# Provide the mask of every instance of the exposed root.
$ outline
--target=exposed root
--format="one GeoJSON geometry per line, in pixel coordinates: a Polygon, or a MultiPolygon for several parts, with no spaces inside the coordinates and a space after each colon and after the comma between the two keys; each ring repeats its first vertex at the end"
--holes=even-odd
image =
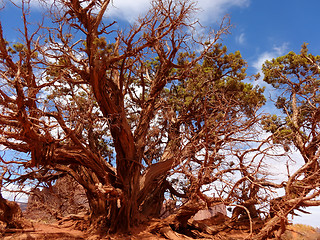
{"type": "Polygon", "coordinates": [[[69,215],[69,216],[61,218],[58,222],[58,226],[59,225],[63,227],[71,227],[74,229],[82,231],[88,231],[86,230],[90,229],[90,220],[88,215],[69,215]]]}

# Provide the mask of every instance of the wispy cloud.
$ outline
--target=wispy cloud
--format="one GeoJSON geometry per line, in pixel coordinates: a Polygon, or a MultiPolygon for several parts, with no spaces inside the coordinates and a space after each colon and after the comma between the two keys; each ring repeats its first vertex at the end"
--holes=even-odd
{"type": "Polygon", "coordinates": [[[117,17],[123,20],[125,20],[131,22],[138,18],[138,17],[144,13],[149,9],[151,5],[149,0],[138,0],[132,1],[122,0],[118,0],[113,2],[112,6],[110,7],[108,11],[108,15],[111,17],[117,17]]]}
{"type": "MultiPolygon", "coordinates": [[[[271,85],[270,85],[263,81],[264,77],[264,75],[262,72],[262,66],[267,60],[271,60],[280,56],[284,55],[288,49],[289,44],[286,42],[279,45],[275,45],[273,48],[268,51],[263,52],[257,56],[257,58],[249,65],[255,69],[255,73],[259,73],[260,74],[260,78],[255,81],[254,84],[255,85],[266,88],[265,94],[268,94],[265,96],[273,99],[277,99],[278,94],[277,90],[272,88],[271,85]]],[[[271,110],[275,112],[275,109],[271,110]]]]}
{"type": "Polygon", "coordinates": [[[244,44],[246,40],[245,33],[241,33],[240,35],[236,36],[236,43],[240,44],[240,45],[244,44]]]}
{"type": "Polygon", "coordinates": [[[264,52],[258,56],[258,57],[253,64],[253,66],[257,71],[261,73],[261,71],[262,65],[266,62],[264,61],[270,60],[277,57],[278,55],[274,53],[276,52],[270,51],[272,52],[264,52]]]}
{"type": "MultiPolygon", "coordinates": [[[[219,20],[233,7],[248,7],[251,0],[197,0],[197,6],[200,10],[195,17],[203,22],[208,23],[214,23],[219,20]]],[[[151,4],[151,0],[137,0],[133,1],[123,0],[114,0],[107,14],[111,17],[115,17],[131,22],[137,18],[140,15],[146,12],[150,8],[151,4]]],[[[31,7],[37,8],[41,8],[43,2],[36,0],[30,0],[31,7]]],[[[53,0],[45,1],[50,4],[53,0]]],[[[12,0],[18,4],[19,0],[12,0]]]]}
{"type": "Polygon", "coordinates": [[[272,50],[261,53],[253,63],[252,65],[257,71],[261,73],[261,69],[264,62],[268,60],[273,60],[271,59],[276,58],[282,55],[287,51],[288,47],[289,44],[286,42],[280,45],[276,46],[273,47],[272,50]]]}
{"type": "Polygon", "coordinates": [[[244,8],[249,6],[250,4],[250,0],[200,0],[197,2],[199,7],[202,11],[200,12],[199,19],[205,22],[209,22],[216,21],[220,20],[223,15],[227,14],[230,9],[234,7],[239,7],[244,8]]]}

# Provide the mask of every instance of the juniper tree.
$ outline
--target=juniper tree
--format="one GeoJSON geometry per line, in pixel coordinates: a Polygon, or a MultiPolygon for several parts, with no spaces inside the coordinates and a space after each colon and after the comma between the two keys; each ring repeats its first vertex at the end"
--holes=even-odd
{"type": "Polygon", "coordinates": [[[28,179],[35,179],[41,182],[52,181],[64,174],[68,174],[84,187],[90,206],[90,217],[92,226],[112,231],[125,230],[145,219],[159,216],[166,192],[180,199],[183,204],[177,218],[182,224],[202,207],[223,202],[227,204],[248,204],[248,198],[258,198],[257,182],[263,179],[260,169],[262,158],[254,158],[248,161],[247,156],[253,153],[259,155],[261,141],[258,137],[257,124],[260,118],[257,112],[264,103],[263,89],[246,83],[246,63],[239,52],[231,53],[218,40],[230,29],[228,19],[224,19],[219,28],[205,37],[200,37],[196,30],[201,26],[192,17],[196,10],[195,3],[187,1],[153,0],[149,11],[126,30],[120,29],[117,24],[106,17],[111,1],[55,0],[50,9],[51,22],[36,29],[28,21],[27,1],[22,3],[23,28],[21,32],[21,43],[9,43],[0,24],[0,55],[1,87],[0,143],[8,149],[29,154],[25,159],[18,159],[7,162],[2,158],[3,164],[18,164],[25,168],[23,175],[10,180],[22,182],[28,179]],[[211,188],[211,195],[205,193],[205,187],[211,188]],[[253,148],[249,148],[251,142],[258,144],[253,148]]]}

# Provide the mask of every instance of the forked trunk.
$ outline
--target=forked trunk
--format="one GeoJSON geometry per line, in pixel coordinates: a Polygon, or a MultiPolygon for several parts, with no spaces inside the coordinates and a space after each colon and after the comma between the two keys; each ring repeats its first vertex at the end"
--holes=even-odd
{"type": "Polygon", "coordinates": [[[127,184],[122,184],[117,186],[117,188],[113,187],[109,188],[101,184],[101,188],[96,185],[89,188],[88,187],[86,192],[91,212],[91,223],[90,223],[92,231],[103,232],[126,232],[134,225],[139,222],[139,214],[137,201],[138,183],[134,180],[138,178],[131,176],[132,182],[127,181],[127,184]]]}
{"type": "Polygon", "coordinates": [[[89,203],[91,211],[91,230],[99,232],[128,232],[133,227],[145,220],[151,217],[160,217],[160,211],[163,203],[164,197],[165,185],[157,181],[154,182],[152,191],[147,194],[139,193],[139,184],[133,180],[131,184],[125,186],[129,188],[121,189],[123,195],[119,196],[113,196],[110,194],[101,195],[99,192],[95,194],[87,193],[89,203]]]}

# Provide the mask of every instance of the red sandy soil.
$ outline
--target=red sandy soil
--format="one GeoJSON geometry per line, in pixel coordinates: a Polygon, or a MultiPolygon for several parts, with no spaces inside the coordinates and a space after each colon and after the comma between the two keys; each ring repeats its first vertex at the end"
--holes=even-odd
{"type": "Polygon", "coordinates": [[[33,228],[26,229],[22,230],[14,230],[5,233],[2,239],[5,240],[54,240],[77,240],[88,239],[88,237],[83,235],[85,234],[84,233],[80,231],[72,229],[72,227],[60,226],[56,224],[33,223],[33,228]]]}
{"type": "Polygon", "coordinates": [[[18,229],[14,229],[6,232],[3,236],[0,236],[0,239],[7,240],[101,240],[99,239],[109,240],[165,240],[165,238],[159,237],[145,231],[145,229],[135,229],[131,236],[127,236],[117,235],[112,236],[112,235],[102,238],[97,235],[91,235],[75,229],[73,227],[66,224],[61,225],[55,224],[46,224],[38,222],[33,222],[32,226],[34,227],[22,230],[18,229]]]}

